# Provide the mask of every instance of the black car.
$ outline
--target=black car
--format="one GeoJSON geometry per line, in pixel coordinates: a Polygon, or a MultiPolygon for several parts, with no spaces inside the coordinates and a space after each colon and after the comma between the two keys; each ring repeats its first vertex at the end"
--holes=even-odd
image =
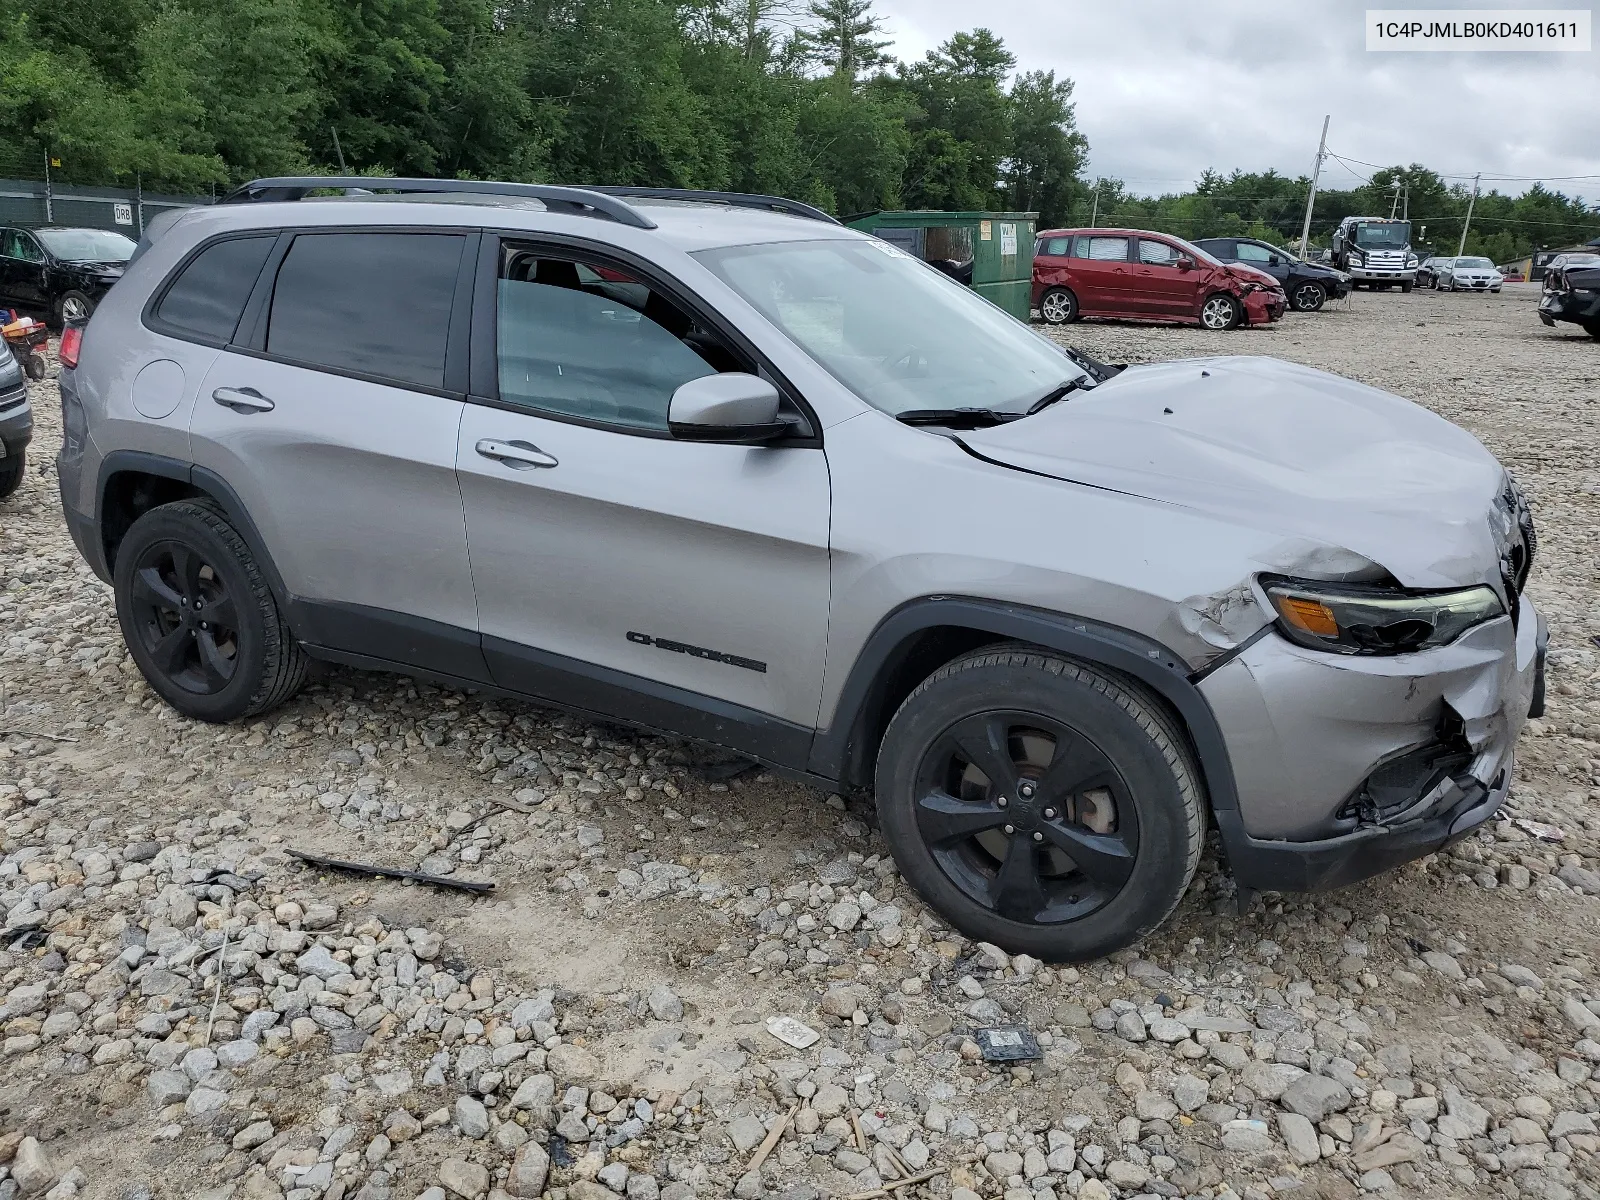
{"type": "Polygon", "coordinates": [[[1351,281],[1347,274],[1332,267],[1304,260],[1279,247],[1256,239],[1227,237],[1200,239],[1193,243],[1225,263],[1238,263],[1264,272],[1278,279],[1287,294],[1290,306],[1296,311],[1309,312],[1319,310],[1327,298],[1343,297],[1350,291],[1351,281]]]}
{"type": "Polygon", "coordinates": [[[1555,258],[1546,267],[1538,313],[1540,320],[1547,326],[1554,326],[1558,320],[1577,324],[1593,337],[1600,338],[1600,255],[1585,253],[1566,253],[1555,258]]]}
{"type": "Polygon", "coordinates": [[[0,227],[0,307],[42,313],[53,323],[88,316],[110,287],[120,278],[137,243],[119,232],[90,228],[48,227],[38,228],[0,227]]]}

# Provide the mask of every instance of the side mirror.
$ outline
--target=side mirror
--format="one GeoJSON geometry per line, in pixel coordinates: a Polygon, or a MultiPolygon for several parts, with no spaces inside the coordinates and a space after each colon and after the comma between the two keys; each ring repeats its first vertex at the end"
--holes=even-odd
{"type": "Polygon", "coordinates": [[[771,383],[747,373],[723,373],[700,377],[681,385],[674,393],[669,404],[668,429],[677,440],[746,445],[763,443],[784,435],[790,428],[790,423],[778,419],[780,396],[771,383]]]}
{"type": "Polygon", "coordinates": [[[1175,264],[1178,270],[1185,272],[1195,269],[1196,264],[1192,259],[1185,257],[1180,257],[1175,264]]]}
{"type": "Polygon", "coordinates": [[[1274,254],[1269,256],[1269,265],[1274,266],[1282,265],[1282,260],[1279,256],[1274,254]]]}

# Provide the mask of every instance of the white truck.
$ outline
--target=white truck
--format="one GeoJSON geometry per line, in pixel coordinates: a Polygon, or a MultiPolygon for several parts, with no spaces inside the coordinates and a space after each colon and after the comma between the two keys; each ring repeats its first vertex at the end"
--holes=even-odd
{"type": "Polygon", "coordinates": [[[1351,216],[1343,219],[1333,237],[1331,250],[1333,264],[1351,275],[1354,287],[1364,285],[1376,290],[1398,285],[1403,292],[1412,291],[1419,261],[1410,244],[1411,227],[1409,221],[1377,217],[1351,216]]]}

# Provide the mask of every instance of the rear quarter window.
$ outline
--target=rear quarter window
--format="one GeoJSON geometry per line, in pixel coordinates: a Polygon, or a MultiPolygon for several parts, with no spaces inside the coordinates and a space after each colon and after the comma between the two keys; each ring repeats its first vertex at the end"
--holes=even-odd
{"type": "Polygon", "coordinates": [[[165,292],[153,314],[164,331],[179,336],[222,345],[232,340],[247,300],[276,239],[275,235],[226,239],[210,245],[186,265],[165,292]]]}

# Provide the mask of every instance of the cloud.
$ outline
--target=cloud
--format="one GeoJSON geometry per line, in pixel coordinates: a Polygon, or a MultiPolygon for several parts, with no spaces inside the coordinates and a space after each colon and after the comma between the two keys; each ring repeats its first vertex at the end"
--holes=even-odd
{"type": "MultiPolygon", "coordinates": [[[[1600,200],[1600,140],[1594,136],[1595,113],[1600,113],[1600,53],[1374,53],[1366,51],[1363,0],[1330,0],[1314,5],[1268,0],[1122,0],[1118,3],[1036,3],[975,9],[956,0],[876,0],[902,58],[916,59],[956,31],[984,23],[1004,39],[1023,69],[1050,69],[1075,80],[1078,124],[1090,141],[1090,173],[1124,179],[1133,191],[1152,194],[1185,189],[1207,168],[1309,172],[1324,114],[1332,114],[1328,145],[1346,158],[1380,164],[1419,162],[1444,173],[1545,176],[1551,188],[1600,200]]],[[[1331,161],[1324,169],[1331,186],[1353,186],[1359,176],[1331,161]]],[[[1521,192],[1528,183],[1486,181],[1505,192],[1521,192]]],[[[1489,8],[1430,0],[1436,7],[1489,8]]]]}

